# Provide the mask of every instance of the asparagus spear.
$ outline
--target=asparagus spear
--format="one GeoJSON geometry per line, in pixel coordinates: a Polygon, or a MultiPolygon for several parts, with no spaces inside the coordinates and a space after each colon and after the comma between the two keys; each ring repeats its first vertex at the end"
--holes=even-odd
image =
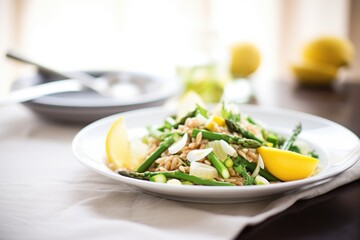
{"type": "Polygon", "coordinates": [[[218,172],[224,179],[226,179],[230,178],[230,174],[228,170],[222,161],[218,159],[214,153],[215,152],[211,152],[207,157],[218,172]]]}
{"type": "Polygon", "coordinates": [[[285,142],[282,146],[281,149],[285,150],[289,150],[291,146],[292,146],[295,141],[297,137],[300,133],[302,129],[302,127],[300,123],[297,125],[296,125],[293,131],[293,133],[285,142]]]}
{"type": "Polygon", "coordinates": [[[223,140],[229,143],[232,143],[237,144],[244,148],[257,148],[261,146],[261,142],[260,144],[258,141],[251,139],[244,138],[240,138],[236,136],[226,135],[228,134],[217,133],[205,130],[197,129],[193,129],[192,133],[192,137],[196,137],[199,132],[201,132],[204,139],[215,140],[223,140]]]}
{"type": "MultiPolygon", "coordinates": [[[[256,166],[256,164],[252,162],[250,162],[240,156],[239,156],[235,159],[234,164],[234,170],[235,168],[235,167],[240,165],[246,167],[249,171],[253,172],[255,170],[256,166]]],[[[265,170],[260,168],[260,170],[259,175],[263,177],[269,181],[280,181],[280,180],[265,170]]]]}
{"type": "Polygon", "coordinates": [[[181,180],[188,181],[198,185],[217,186],[235,186],[234,184],[226,182],[221,182],[213,180],[205,179],[190,175],[177,170],[178,171],[157,172],[151,172],[147,171],[142,173],[137,172],[125,171],[119,171],[118,173],[123,176],[139,179],[143,180],[147,180],[151,179],[149,178],[158,174],[162,174],[167,178],[175,178],[181,180]]]}
{"type": "Polygon", "coordinates": [[[138,167],[136,171],[139,172],[145,172],[151,165],[156,159],[160,157],[162,153],[166,151],[175,141],[175,140],[172,135],[171,137],[167,137],[153,153],[138,167]]]}
{"type": "Polygon", "coordinates": [[[226,119],[225,120],[226,124],[230,132],[235,132],[240,133],[243,137],[256,140],[257,141],[262,144],[265,142],[254,135],[254,134],[248,131],[243,128],[238,124],[230,120],[226,119]]]}
{"type": "Polygon", "coordinates": [[[254,183],[254,178],[250,176],[247,172],[245,167],[241,165],[239,165],[234,167],[235,172],[236,172],[242,175],[242,176],[245,180],[244,185],[253,185],[254,183]]]}

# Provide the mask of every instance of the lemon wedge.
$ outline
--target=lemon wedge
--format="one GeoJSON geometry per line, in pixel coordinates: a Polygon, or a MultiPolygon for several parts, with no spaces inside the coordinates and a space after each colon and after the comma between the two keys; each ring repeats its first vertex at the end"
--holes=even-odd
{"type": "Polygon", "coordinates": [[[309,177],[314,171],[318,164],[318,159],[307,156],[293,152],[274,148],[266,147],[263,146],[257,149],[262,158],[264,162],[265,168],[272,174],[276,177],[283,181],[290,181],[303,179],[309,177]]]}
{"type": "Polygon", "coordinates": [[[129,169],[133,169],[131,157],[131,148],[126,129],[125,121],[123,117],[120,117],[113,123],[107,135],[106,140],[106,154],[108,161],[109,167],[113,169],[124,168],[129,169]]]}

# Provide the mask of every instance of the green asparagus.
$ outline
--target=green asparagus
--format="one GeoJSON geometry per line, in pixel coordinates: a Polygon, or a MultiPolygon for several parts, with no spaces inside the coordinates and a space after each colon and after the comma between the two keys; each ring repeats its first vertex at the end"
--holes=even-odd
{"type": "Polygon", "coordinates": [[[200,185],[213,186],[235,186],[234,184],[226,182],[221,182],[213,180],[205,179],[190,175],[177,170],[178,171],[157,172],[151,172],[147,171],[142,173],[137,172],[125,171],[119,171],[118,173],[123,176],[139,179],[144,180],[148,180],[153,176],[160,174],[162,174],[167,178],[174,178],[185,181],[188,181],[194,184],[200,185]]]}
{"type": "Polygon", "coordinates": [[[256,120],[252,119],[249,115],[246,119],[248,122],[254,125],[259,125],[254,121],[256,120]]]}
{"type": "Polygon", "coordinates": [[[231,143],[239,145],[244,148],[257,148],[261,146],[261,145],[262,144],[257,141],[252,139],[242,138],[221,133],[217,133],[205,130],[197,129],[193,129],[192,132],[192,137],[196,137],[199,132],[203,133],[202,134],[202,138],[212,140],[223,140],[231,144],[231,143]]]}
{"type": "Polygon", "coordinates": [[[197,113],[201,115],[206,118],[208,118],[208,113],[207,109],[206,109],[198,104],[196,106],[197,113]]]}
{"type": "Polygon", "coordinates": [[[167,137],[153,153],[138,167],[136,171],[139,172],[144,172],[148,170],[151,165],[156,159],[160,157],[162,153],[166,151],[175,141],[175,140],[172,135],[171,137],[167,137]]]}
{"type": "Polygon", "coordinates": [[[241,165],[239,165],[234,167],[235,172],[239,173],[243,177],[245,181],[244,180],[244,185],[254,185],[254,178],[250,176],[247,172],[245,167],[241,165]]]}
{"type": "MultiPolygon", "coordinates": [[[[253,172],[255,170],[256,166],[256,164],[245,159],[240,156],[238,156],[234,161],[234,168],[240,165],[246,167],[249,171],[253,172]]],[[[275,182],[280,181],[280,180],[265,170],[260,168],[260,170],[259,175],[263,177],[269,181],[271,181],[275,182]]]]}
{"type": "Polygon", "coordinates": [[[266,138],[266,141],[273,144],[273,147],[278,147],[279,145],[279,139],[277,135],[272,133],[269,133],[266,138]]]}
{"type": "Polygon", "coordinates": [[[255,140],[262,144],[265,142],[254,135],[254,134],[248,131],[243,128],[238,124],[233,121],[229,120],[230,119],[225,119],[226,124],[230,132],[235,132],[240,133],[243,137],[255,140]]]}
{"type": "Polygon", "coordinates": [[[289,150],[295,141],[297,137],[300,133],[302,129],[302,127],[300,123],[294,128],[293,133],[285,142],[282,146],[281,149],[284,150],[289,150]]]}
{"type": "Polygon", "coordinates": [[[228,170],[222,161],[218,159],[214,153],[215,152],[211,152],[207,157],[218,172],[224,179],[226,179],[230,178],[230,174],[228,170]]]}
{"type": "Polygon", "coordinates": [[[166,176],[160,173],[161,174],[154,175],[149,178],[150,181],[155,182],[166,183],[167,181],[167,180],[166,176]]]}

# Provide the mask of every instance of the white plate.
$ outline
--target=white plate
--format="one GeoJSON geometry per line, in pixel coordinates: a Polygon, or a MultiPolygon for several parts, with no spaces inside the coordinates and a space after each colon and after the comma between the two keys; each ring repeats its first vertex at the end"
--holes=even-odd
{"type": "MultiPolygon", "coordinates": [[[[75,92],[66,92],[43,96],[33,100],[25,102],[24,105],[40,116],[57,121],[72,122],[89,123],[99,119],[113,114],[141,108],[159,106],[163,105],[166,101],[178,94],[180,87],[179,82],[173,79],[142,73],[119,71],[110,71],[96,72],[86,72],[95,77],[105,76],[122,83],[124,95],[117,98],[106,98],[93,91],[86,90],[75,92]],[[139,93],[127,95],[126,93],[129,85],[138,87],[139,93]]],[[[37,74],[32,76],[22,78],[16,81],[12,87],[15,90],[44,83],[62,79],[52,75],[37,74]]]]}
{"type": "Polygon", "coordinates": [[[269,185],[253,186],[216,187],[212,186],[175,186],[134,179],[122,176],[110,170],[105,164],[105,137],[112,123],[121,115],[125,117],[130,135],[142,134],[144,127],[153,124],[161,124],[166,117],[175,112],[164,108],[152,108],[124,113],[104,118],[89,125],[80,131],[74,139],[72,147],[75,156],[79,162],[98,173],[127,184],[132,187],[150,194],[181,201],[216,203],[255,201],[271,197],[304,187],[308,187],[323,183],[354,165],[360,156],[360,142],[358,137],[347,129],[340,125],[325,119],[315,116],[303,113],[281,109],[242,105],[241,111],[263,122],[271,129],[283,134],[290,134],[294,126],[300,121],[304,129],[299,138],[314,147],[319,155],[321,171],[315,176],[306,179],[269,185]]]}

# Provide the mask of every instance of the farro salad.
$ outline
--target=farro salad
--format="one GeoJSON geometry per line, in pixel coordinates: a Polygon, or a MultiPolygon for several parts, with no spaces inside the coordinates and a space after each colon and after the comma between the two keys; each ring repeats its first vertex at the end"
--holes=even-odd
{"type": "Polygon", "coordinates": [[[214,111],[210,111],[203,106],[199,105],[194,109],[183,116],[170,116],[166,118],[161,126],[149,126],[146,134],[138,145],[137,152],[142,149],[143,154],[135,167],[131,168],[122,167],[118,168],[111,166],[118,173],[123,176],[149,181],[177,185],[235,186],[254,185],[262,185],[286,181],[299,180],[313,175],[318,164],[318,157],[314,151],[310,149],[308,145],[296,139],[301,131],[301,124],[295,125],[293,131],[289,130],[289,137],[284,137],[277,133],[270,130],[258,121],[250,116],[239,112],[236,105],[221,103],[214,111]]]}

